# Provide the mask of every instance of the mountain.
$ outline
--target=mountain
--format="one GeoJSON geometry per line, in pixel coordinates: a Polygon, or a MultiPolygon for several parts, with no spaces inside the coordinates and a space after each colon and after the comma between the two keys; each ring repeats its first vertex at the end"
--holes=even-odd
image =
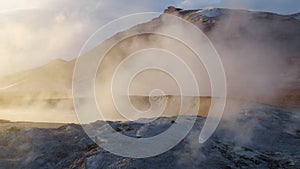
{"type": "Polygon", "coordinates": [[[1,93],[7,92],[24,94],[31,93],[51,93],[53,92],[66,93],[66,94],[70,92],[72,84],[72,77],[74,65],[75,61],[68,62],[61,59],[56,59],[41,67],[13,74],[0,79],[1,89],[2,87],[1,93]]]}
{"type": "Polygon", "coordinates": [[[50,122],[78,122],[74,111],[72,99],[72,78],[74,63],[74,61],[68,62],[60,59],[56,59],[41,67],[16,73],[0,79],[0,119],[8,119],[14,121],[27,121],[50,122]]]}
{"type": "MultiPolygon", "coordinates": [[[[297,18],[298,14],[292,15],[281,15],[272,13],[218,8],[187,10],[172,7],[168,7],[160,17],[156,18],[149,22],[138,25],[128,30],[119,33],[109,39],[82,57],[86,57],[94,51],[104,49],[106,45],[120,38],[124,37],[130,32],[138,32],[145,29],[150,30],[160,29],[168,25],[164,20],[164,15],[169,14],[178,16],[192,23],[202,30],[212,42],[217,50],[223,63],[227,77],[228,87],[228,98],[253,102],[260,102],[298,111],[300,103],[300,54],[300,22],[297,18]]],[[[73,110],[72,95],[72,76],[76,60],[69,61],[59,60],[55,60],[39,68],[16,73],[0,79],[0,103],[1,107],[10,107],[31,104],[38,100],[46,101],[48,106],[54,108],[62,99],[69,110],[73,110]]],[[[101,64],[99,70],[111,75],[113,71],[121,60],[131,52],[150,47],[157,48],[163,47],[171,51],[184,53],[186,50],[180,44],[169,39],[162,39],[170,43],[163,44],[159,43],[163,37],[157,37],[157,35],[144,34],[128,38],[122,42],[113,47],[101,64]],[[140,44],[135,46],[135,43],[140,44]],[[179,46],[174,48],[174,45],[179,46]]],[[[205,91],[210,91],[205,87],[209,86],[207,73],[203,67],[199,66],[199,74],[196,75],[203,84],[205,91]]],[[[143,90],[148,90],[148,86],[159,85],[158,82],[162,84],[165,79],[163,75],[155,74],[155,78],[160,79],[149,82],[142,83],[143,90]]],[[[96,80],[96,84],[101,84],[106,79],[106,74],[98,73],[96,80]]],[[[99,100],[108,98],[101,92],[95,92],[99,100]]],[[[169,84],[165,83],[167,89],[169,84]]],[[[209,96],[209,93],[202,96],[209,96]]],[[[96,90],[98,90],[98,85],[96,85],[96,90]]]]}

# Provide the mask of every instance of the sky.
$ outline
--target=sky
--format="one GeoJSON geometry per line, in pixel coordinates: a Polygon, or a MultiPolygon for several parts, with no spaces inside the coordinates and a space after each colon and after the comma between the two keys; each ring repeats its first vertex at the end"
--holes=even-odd
{"type": "Polygon", "coordinates": [[[80,49],[88,38],[100,27],[113,20],[125,15],[141,12],[161,12],[168,6],[174,6],[186,9],[193,9],[211,7],[220,7],[244,9],[273,12],[283,14],[290,14],[300,12],[300,1],[296,0],[42,0],[29,0],[25,1],[21,0],[0,0],[0,77],[19,71],[28,69],[43,65],[56,58],[61,58],[68,60],[75,58],[78,54],[80,49]]]}

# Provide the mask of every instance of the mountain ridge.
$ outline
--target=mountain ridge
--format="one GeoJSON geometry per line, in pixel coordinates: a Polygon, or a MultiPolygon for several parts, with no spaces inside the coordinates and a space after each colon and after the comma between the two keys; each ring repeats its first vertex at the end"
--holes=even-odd
{"type": "MultiPolygon", "coordinates": [[[[300,58],[299,52],[300,46],[300,22],[290,15],[282,15],[264,12],[254,12],[243,10],[235,10],[220,8],[215,8],[191,10],[178,9],[170,7],[164,11],[168,14],[177,15],[194,24],[204,32],[213,43],[220,55],[228,75],[227,79],[230,84],[229,93],[229,98],[248,100],[254,102],[260,102],[282,107],[292,108],[298,111],[300,103],[300,94],[299,90],[300,86],[299,72],[300,58]],[[270,77],[270,82],[259,81],[261,78],[270,77]],[[254,92],[245,88],[248,86],[258,90],[254,92]],[[264,68],[264,64],[270,65],[271,61],[275,63],[268,68],[264,68]],[[264,92],[269,88],[273,89],[271,93],[264,92]]],[[[76,59],[70,61],[58,60],[52,61],[45,65],[37,68],[20,72],[4,77],[0,79],[0,100],[18,100],[18,98],[25,96],[27,101],[37,99],[49,100],[50,105],[60,101],[58,99],[67,99],[72,108],[72,80],[76,59]]],[[[103,48],[108,41],[125,36],[130,31],[137,32],[147,27],[147,29],[155,29],[165,25],[162,21],[164,14],[148,22],[137,25],[128,30],[122,31],[109,39],[103,44],[95,48],[103,48]]],[[[128,45],[120,45],[113,50],[109,56],[114,57],[120,54],[116,50],[126,53],[130,45],[136,41],[150,39],[149,43],[142,47],[152,46],[159,41],[154,37],[150,35],[139,35],[128,40],[128,45]]]]}

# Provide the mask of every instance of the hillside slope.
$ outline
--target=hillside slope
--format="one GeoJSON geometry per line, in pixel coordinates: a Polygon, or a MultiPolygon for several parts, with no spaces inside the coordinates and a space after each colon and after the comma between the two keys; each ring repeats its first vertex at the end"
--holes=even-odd
{"type": "MultiPolygon", "coordinates": [[[[190,10],[184,10],[170,7],[164,11],[169,14],[176,15],[183,18],[199,27],[209,38],[212,41],[218,52],[224,65],[228,84],[228,98],[270,104],[287,108],[294,110],[299,110],[300,98],[300,21],[294,17],[297,15],[280,15],[271,13],[224,9],[218,8],[190,10]]],[[[73,109],[72,98],[72,76],[76,60],[69,61],[55,60],[44,66],[34,69],[13,74],[0,79],[0,101],[1,107],[16,106],[30,104],[38,100],[46,100],[48,105],[55,105],[63,100],[69,109],[73,109]]],[[[118,61],[122,60],[131,52],[145,48],[152,47],[163,47],[175,52],[185,52],[180,43],[165,39],[173,45],[167,45],[159,43],[162,37],[148,34],[141,35],[129,38],[115,46],[107,55],[106,60],[100,65],[99,72],[105,70],[106,73],[113,70],[118,65],[118,61]],[[174,48],[174,44],[180,47],[174,48]],[[139,46],[134,46],[137,42],[139,46]]],[[[160,17],[146,23],[138,25],[126,31],[121,32],[109,39],[103,44],[99,45],[96,49],[104,49],[106,45],[124,36],[129,32],[138,32],[146,29],[153,30],[162,28],[168,24],[164,22],[162,14],[160,17]]],[[[197,76],[205,84],[202,86],[210,86],[204,68],[199,66],[200,72],[205,72],[197,76]]],[[[100,84],[104,81],[103,74],[99,73],[97,76],[96,84],[100,84]]],[[[97,98],[104,97],[101,92],[97,92],[97,98]]],[[[158,78],[165,79],[159,76],[156,76],[158,78]]],[[[154,82],[159,82],[162,80],[157,80],[154,82]]]]}

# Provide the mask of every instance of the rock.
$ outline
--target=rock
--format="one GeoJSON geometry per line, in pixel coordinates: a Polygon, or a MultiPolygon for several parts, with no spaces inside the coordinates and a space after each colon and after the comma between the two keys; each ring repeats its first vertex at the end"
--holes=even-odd
{"type": "MultiPolygon", "coordinates": [[[[223,119],[218,128],[210,139],[201,146],[198,142],[198,138],[200,130],[206,118],[198,117],[195,125],[188,136],[172,149],[158,156],[142,159],[124,158],[110,153],[97,146],[84,132],[79,125],[71,124],[55,129],[36,129],[22,130],[16,133],[3,131],[1,138],[3,140],[10,138],[10,144],[0,144],[0,168],[38,168],[87,168],[91,169],[104,168],[300,168],[300,148],[299,137],[296,135],[289,134],[286,128],[292,125],[295,130],[300,130],[300,119],[294,119],[296,113],[288,112],[273,107],[262,105],[255,105],[240,112],[234,121],[223,119]],[[251,128],[253,134],[243,137],[250,137],[245,141],[240,135],[251,128]],[[258,117],[264,120],[257,120],[258,117]]],[[[161,132],[167,129],[169,125],[176,125],[176,123],[172,124],[173,118],[160,118],[149,124],[138,125],[133,122],[110,122],[112,126],[122,126],[130,130],[122,130],[122,134],[137,137],[146,137],[153,136],[153,133],[160,128],[161,132]]],[[[93,123],[95,127],[99,129],[99,124],[105,125],[105,123],[93,123]]],[[[94,127],[91,123],[88,127],[94,127]]]]}

